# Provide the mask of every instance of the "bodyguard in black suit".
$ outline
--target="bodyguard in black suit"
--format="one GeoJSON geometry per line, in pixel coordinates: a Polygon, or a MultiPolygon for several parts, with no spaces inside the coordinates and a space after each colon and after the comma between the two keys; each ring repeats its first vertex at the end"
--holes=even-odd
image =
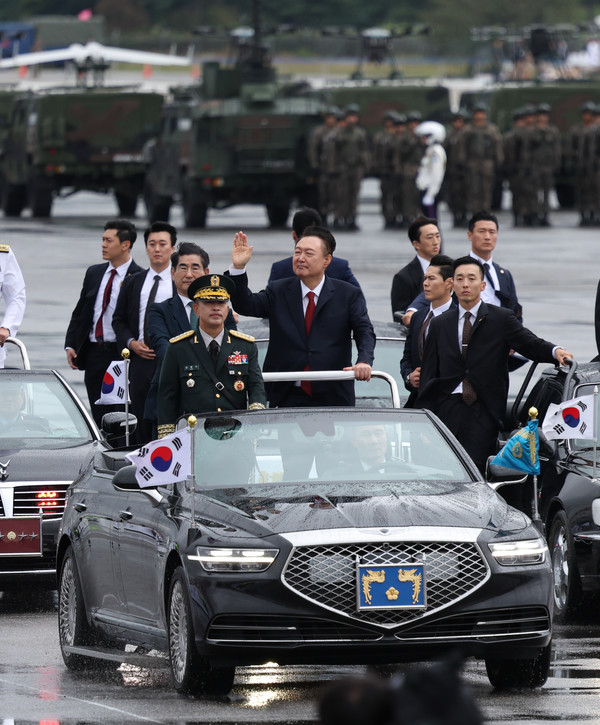
{"type": "Polygon", "coordinates": [[[144,413],[147,396],[156,370],[156,354],[150,343],[148,325],[150,308],[154,302],[159,303],[171,297],[173,293],[173,287],[170,268],[170,260],[177,238],[177,229],[166,222],[156,221],[144,231],[145,250],[150,263],[150,268],[125,280],[120,291],[113,319],[113,327],[117,336],[118,349],[128,348],[131,352],[129,371],[131,406],[130,410],[137,417],[138,423],[133,439],[134,443],[143,444],[153,439],[153,423],[145,417],[144,413]]]}
{"type": "Polygon", "coordinates": [[[410,394],[405,407],[414,407],[420,382],[421,369],[425,342],[431,320],[451,308],[456,306],[452,299],[453,279],[453,259],[444,255],[436,255],[432,260],[425,274],[423,284],[425,297],[428,302],[428,306],[416,312],[411,319],[402,357],[400,364],[401,372],[405,385],[410,394]]]}
{"type": "MultiPolygon", "coordinates": [[[[292,221],[292,238],[295,245],[303,234],[305,229],[310,226],[320,226],[322,222],[320,214],[314,209],[307,207],[303,207],[294,213],[292,221]]],[[[348,261],[338,257],[332,257],[331,263],[326,270],[326,275],[334,279],[340,279],[354,285],[360,289],[360,286],[352,272],[348,261]]],[[[281,279],[294,277],[293,262],[293,256],[273,263],[271,269],[268,284],[276,280],[281,279]]]]}
{"type": "Polygon", "coordinates": [[[68,364],[74,369],[84,370],[84,380],[92,414],[96,423],[100,425],[103,414],[122,407],[96,406],[95,402],[100,396],[103,377],[111,361],[121,358],[112,324],[112,319],[120,288],[126,277],[143,270],[129,256],[137,235],[134,224],[125,220],[111,220],[105,224],[102,240],[102,257],[106,262],[88,267],[85,275],[80,296],[72,314],[65,338],[65,346],[68,364]]]}
{"type": "MultiPolygon", "coordinates": [[[[294,252],[294,264],[295,278],[276,281],[257,294],[249,290],[245,268],[251,257],[253,247],[249,247],[246,235],[240,232],[234,238],[232,277],[236,284],[236,290],[232,297],[233,309],[244,315],[268,318],[270,325],[270,340],[263,370],[270,371],[353,369],[357,380],[366,380],[370,378],[375,342],[375,334],[367,312],[366,302],[361,291],[348,283],[328,278],[325,274],[335,248],[335,239],[329,230],[319,227],[308,227],[296,245],[294,252]],[[351,338],[353,333],[358,350],[357,364],[351,365],[351,338]]],[[[272,407],[283,406],[355,405],[353,381],[330,383],[312,383],[310,388],[289,383],[270,384],[266,395],[272,407]]]]}
{"type": "Polygon", "coordinates": [[[411,303],[422,290],[423,276],[432,257],[440,253],[441,239],[437,220],[432,218],[418,217],[411,224],[408,230],[409,238],[417,254],[412,261],[395,274],[392,284],[391,295],[392,314],[398,311],[406,311],[411,303]]]}
{"type": "Polygon", "coordinates": [[[419,389],[418,406],[433,410],[456,436],[480,469],[484,470],[487,457],[495,452],[497,435],[501,427],[505,412],[508,389],[508,355],[511,348],[534,361],[562,363],[573,354],[536,336],[519,322],[512,311],[481,302],[481,294],[486,284],[482,265],[471,257],[462,257],[454,262],[454,290],[459,302],[459,308],[447,312],[431,321],[424,351],[419,389]]]}

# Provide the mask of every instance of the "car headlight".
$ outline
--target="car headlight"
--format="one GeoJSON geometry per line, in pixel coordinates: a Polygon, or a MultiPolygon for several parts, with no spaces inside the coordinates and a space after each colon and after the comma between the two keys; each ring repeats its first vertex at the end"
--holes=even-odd
{"type": "Polygon", "coordinates": [[[495,559],[499,564],[507,566],[522,565],[541,564],[545,562],[548,550],[545,541],[540,539],[491,543],[488,544],[490,550],[495,559]]]}
{"type": "Polygon", "coordinates": [[[188,559],[199,562],[206,572],[262,572],[268,569],[280,552],[276,549],[237,549],[202,547],[196,547],[196,555],[188,555],[188,559]]]}

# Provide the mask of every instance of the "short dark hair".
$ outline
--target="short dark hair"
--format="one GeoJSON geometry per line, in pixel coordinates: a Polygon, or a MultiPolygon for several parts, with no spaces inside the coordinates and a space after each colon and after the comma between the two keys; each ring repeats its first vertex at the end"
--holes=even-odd
{"type": "Polygon", "coordinates": [[[448,256],[439,254],[431,258],[429,265],[430,266],[438,267],[443,280],[453,277],[454,267],[454,260],[448,256]]]}
{"type": "Polygon", "coordinates": [[[137,237],[137,232],[135,224],[127,220],[121,219],[114,219],[106,222],[104,226],[104,231],[112,229],[117,230],[117,236],[121,242],[130,241],[130,248],[132,248],[137,237]]]}
{"type": "Polygon", "coordinates": [[[197,244],[188,242],[181,242],[178,246],[176,250],[171,256],[171,265],[174,270],[177,266],[181,256],[194,255],[201,257],[202,264],[205,269],[209,267],[209,256],[207,252],[197,244]]]}
{"type": "Polygon", "coordinates": [[[154,221],[144,232],[144,241],[146,246],[150,234],[164,232],[169,233],[171,240],[171,246],[175,246],[177,239],[177,229],[167,222],[161,221],[154,221]]]}
{"type": "Polygon", "coordinates": [[[470,219],[468,223],[468,231],[472,232],[476,223],[480,221],[493,221],[496,225],[497,229],[499,229],[498,217],[491,212],[483,210],[474,214],[470,219]]]}
{"type": "Polygon", "coordinates": [[[324,227],[316,225],[312,225],[305,228],[300,238],[310,237],[309,236],[317,237],[323,241],[325,247],[326,253],[333,255],[336,247],[336,240],[330,230],[324,227]]]}
{"type": "Polygon", "coordinates": [[[484,279],[484,270],[483,266],[479,260],[468,255],[459,258],[454,261],[453,268],[454,274],[459,266],[470,265],[476,265],[479,269],[482,279],[484,279]]]}
{"type": "Polygon", "coordinates": [[[432,224],[439,228],[439,224],[437,219],[420,216],[415,219],[410,225],[408,229],[408,235],[411,242],[418,242],[420,237],[420,231],[423,226],[427,225],[432,224]]]}
{"type": "Polygon", "coordinates": [[[301,237],[305,229],[309,226],[322,226],[322,218],[318,211],[309,207],[303,207],[296,211],[292,220],[292,229],[298,238],[301,237]]]}

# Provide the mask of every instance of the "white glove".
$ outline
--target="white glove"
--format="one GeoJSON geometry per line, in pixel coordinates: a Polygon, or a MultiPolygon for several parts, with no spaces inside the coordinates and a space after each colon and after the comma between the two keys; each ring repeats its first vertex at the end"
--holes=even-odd
{"type": "Polygon", "coordinates": [[[423,205],[427,206],[435,204],[434,203],[435,199],[434,195],[433,195],[428,192],[426,192],[422,199],[422,201],[423,205]]]}

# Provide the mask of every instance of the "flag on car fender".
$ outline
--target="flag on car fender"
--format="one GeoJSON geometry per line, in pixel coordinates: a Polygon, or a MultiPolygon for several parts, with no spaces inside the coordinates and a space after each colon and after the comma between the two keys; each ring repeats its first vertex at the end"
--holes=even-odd
{"type": "Polygon", "coordinates": [[[517,431],[505,444],[501,450],[490,463],[512,469],[525,473],[540,475],[538,420],[536,418],[528,421],[527,425],[517,431]]]}
{"type": "Polygon", "coordinates": [[[542,431],[548,440],[563,439],[594,439],[596,436],[594,428],[594,414],[595,408],[594,395],[588,395],[562,402],[558,405],[550,404],[542,425],[542,431]]]}
{"type": "Polygon", "coordinates": [[[191,474],[191,429],[183,429],[150,443],[126,455],[126,459],[137,466],[136,480],[141,488],[170,484],[184,480],[191,474]]]}
{"type": "Polygon", "coordinates": [[[126,399],[130,404],[128,379],[126,372],[124,360],[120,360],[111,362],[104,375],[102,382],[100,398],[94,403],[98,405],[125,404],[126,399]]]}

